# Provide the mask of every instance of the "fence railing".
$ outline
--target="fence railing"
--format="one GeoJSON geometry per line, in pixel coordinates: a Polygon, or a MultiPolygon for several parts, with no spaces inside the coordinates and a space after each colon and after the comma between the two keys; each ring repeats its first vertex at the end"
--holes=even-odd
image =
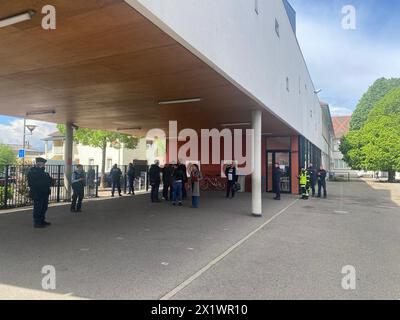
{"type": "MultiPolygon", "coordinates": [[[[27,175],[31,167],[26,165],[6,165],[0,168],[0,207],[2,209],[28,206],[32,204],[29,194],[29,188],[27,179],[27,175]]],[[[64,183],[64,177],[65,165],[47,165],[45,169],[49,174],[53,180],[51,188],[51,194],[49,198],[49,202],[67,202],[71,200],[68,197],[64,183]]],[[[99,177],[98,166],[86,166],[84,167],[86,174],[85,198],[96,197],[98,196],[99,177]]]]}

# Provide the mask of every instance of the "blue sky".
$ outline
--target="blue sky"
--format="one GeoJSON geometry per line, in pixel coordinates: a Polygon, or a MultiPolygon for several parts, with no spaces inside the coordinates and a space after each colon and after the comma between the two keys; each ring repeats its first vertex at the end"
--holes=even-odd
{"type": "MultiPolygon", "coordinates": [[[[362,95],[375,80],[380,77],[400,77],[400,37],[398,33],[400,29],[400,1],[394,0],[289,0],[297,13],[297,35],[315,85],[317,89],[321,88],[320,98],[331,105],[331,110],[334,115],[345,115],[351,113],[362,95]],[[355,7],[357,21],[356,30],[343,30],[341,22],[343,17],[342,8],[346,5],[351,5],[355,7]]],[[[21,143],[23,123],[21,119],[0,116],[0,132],[7,132],[7,135],[1,134],[0,143],[21,143]]],[[[30,121],[38,126],[33,136],[28,138],[31,144],[41,149],[43,148],[42,138],[56,130],[55,125],[41,122],[30,121]]]]}
{"type": "Polygon", "coordinates": [[[386,0],[289,0],[297,13],[297,35],[312,77],[316,87],[323,89],[320,95],[321,99],[331,104],[333,114],[351,114],[362,95],[375,80],[380,77],[400,77],[400,37],[398,33],[400,29],[400,1],[386,0]],[[343,30],[341,22],[343,18],[342,9],[346,5],[351,5],[355,7],[357,21],[355,30],[343,30]]]}

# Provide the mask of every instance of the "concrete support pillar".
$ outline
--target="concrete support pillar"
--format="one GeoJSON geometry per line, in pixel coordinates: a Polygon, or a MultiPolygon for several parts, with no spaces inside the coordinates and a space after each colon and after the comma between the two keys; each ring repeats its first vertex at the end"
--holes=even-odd
{"type": "Polygon", "coordinates": [[[72,123],[66,123],[66,135],[64,145],[64,159],[65,163],[64,178],[64,185],[66,193],[66,199],[70,199],[71,197],[71,181],[72,175],[73,141],[73,128],[72,123]]]}
{"type": "Polygon", "coordinates": [[[254,135],[253,137],[254,141],[253,146],[253,162],[254,166],[252,176],[252,213],[254,216],[261,217],[262,215],[262,185],[261,181],[262,179],[262,162],[261,164],[262,156],[262,112],[258,110],[252,112],[252,127],[254,131],[254,135]]]}

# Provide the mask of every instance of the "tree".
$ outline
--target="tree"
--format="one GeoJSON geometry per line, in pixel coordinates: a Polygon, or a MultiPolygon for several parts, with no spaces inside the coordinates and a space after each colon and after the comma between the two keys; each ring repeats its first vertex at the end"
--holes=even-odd
{"type": "Polygon", "coordinates": [[[376,80],[373,85],[369,87],[368,91],[364,94],[357,106],[352,116],[350,127],[350,131],[361,129],[363,125],[364,125],[368,118],[369,114],[377,102],[381,100],[388,92],[395,88],[400,87],[400,78],[393,78],[389,79],[381,78],[376,80]]]}
{"type": "MultiPolygon", "coordinates": [[[[101,175],[102,187],[105,187],[105,172],[106,150],[108,144],[114,146],[118,143],[122,143],[126,148],[131,149],[135,149],[138,143],[138,138],[125,134],[118,133],[109,131],[97,130],[85,128],[77,128],[74,133],[74,141],[81,144],[102,149],[101,175]]],[[[58,128],[61,133],[65,134],[66,130],[65,125],[57,125],[58,128]]]]}
{"type": "Polygon", "coordinates": [[[10,165],[15,164],[16,160],[16,157],[14,153],[12,148],[6,145],[1,145],[0,143],[0,172],[1,174],[4,170],[4,168],[6,165],[10,165]]]}
{"type": "Polygon", "coordinates": [[[400,170],[400,88],[396,88],[391,91],[380,100],[374,107],[370,113],[367,120],[361,129],[356,131],[351,131],[342,141],[340,148],[345,158],[352,168],[358,169],[362,168],[377,171],[387,171],[389,174],[389,182],[395,181],[395,172],[400,170]]]}

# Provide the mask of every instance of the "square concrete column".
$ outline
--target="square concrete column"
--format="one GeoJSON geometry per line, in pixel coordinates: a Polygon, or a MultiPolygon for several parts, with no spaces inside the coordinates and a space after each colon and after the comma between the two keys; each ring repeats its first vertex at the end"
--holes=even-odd
{"type": "Polygon", "coordinates": [[[257,110],[252,112],[252,129],[254,130],[253,141],[253,161],[252,184],[252,214],[257,217],[262,217],[262,184],[261,180],[262,176],[262,117],[262,111],[257,110]]]}
{"type": "Polygon", "coordinates": [[[66,126],[66,133],[64,145],[64,159],[65,163],[64,174],[64,186],[66,194],[66,199],[64,200],[70,200],[71,198],[71,189],[72,169],[73,147],[73,128],[72,123],[66,123],[65,128],[66,126]]]}

